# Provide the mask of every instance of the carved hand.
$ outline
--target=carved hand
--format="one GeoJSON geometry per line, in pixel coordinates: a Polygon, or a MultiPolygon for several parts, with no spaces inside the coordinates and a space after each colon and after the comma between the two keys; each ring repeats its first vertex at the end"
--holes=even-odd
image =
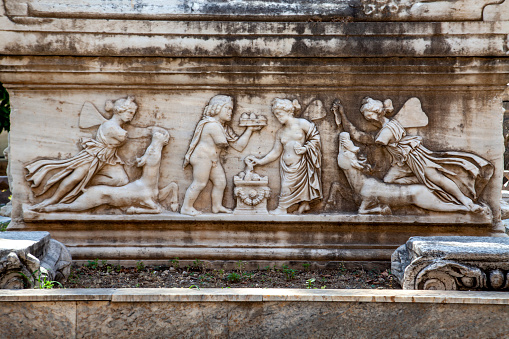
{"type": "Polygon", "coordinates": [[[340,99],[335,99],[331,107],[331,110],[335,113],[339,113],[338,109],[340,108],[338,107],[342,107],[342,105],[340,101],[340,99]]]}
{"type": "Polygon", "coordinates": [[[259,164],[259,159],[252,155],[245,157],[245,161],[246,165],[253,167],[259,164]]]}
{"type": "Polygon", "coordinates": [[[254,132],[255,131],[259,131],[265,126],[250,126],[246,128],[249,129],[254,132]]]}
{"type": "Polygon", "coordinates": [[[335,117],[335,121],[338,127],[342,124],[342,119],[344,115],[344,108],[339,99],[336,99],[333,103],[331,109],[333,112],[335,117]]]}
{"type": "Polygon", "coordinates": [[[299,155],[301,155],[305,153],[307,149],[305,148],[307,147],[304,147],[294,146],[295,153],[299,155]]]}
{"type": "Polygon", "coordinates": [[[145,165],[146,159],[145,157],[140,157],[142,158],[136,158],[136,166],[139,167],[143,167],[145,165]]]}

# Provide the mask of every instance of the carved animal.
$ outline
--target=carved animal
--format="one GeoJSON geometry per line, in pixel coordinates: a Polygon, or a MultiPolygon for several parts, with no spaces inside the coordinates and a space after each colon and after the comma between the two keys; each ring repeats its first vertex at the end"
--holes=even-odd
{"type": "Polygon", "coordinates": [[[45,207],[43,212],[64,211],[84,211],[102,205],[108,205],[123,208],[127,208],[126,213],[131,214],[137,214],[148,213],[155,214],[160,213],[162,209],[159,202],[165,200],[171,192],[171,203],[170,207],[172,211],[177,211],[179,206],[177,200],[178,192],[178,188],[177,184],[173,182],[161,189],[158,188],[160,173],[161,153],[163,147],[169,142],[169,134],[165,129],[157,127],[152,127],[152,140],[142,157],[136,159],[137,167],[143,167],[142,176],[138,179],[123,186],[117,187],[102,185],[93,186],[86,189],[86,191],[74,201],[69,204],[60,203],[55,205],[45,207]]]}
{"type": "Polygon", "coordinates": [[[368,167],[357,156],[359,148],[354,145],[350,138],[349,132],[341,132],[339,140],[339,153],[337,158],[339,167],[344,171],[350,185],[361,201],[358,211],[359,214],[392,214],[390,207],[400,207],[414,205],[423,209],[442,212],[453,212],[462,211],[467,212],[470,210],[466,206],[443,202],[431,191],[425,186],[421,184],[393,184],[385,183],[373,177],[370,177],[362,172],[368,167]]]}

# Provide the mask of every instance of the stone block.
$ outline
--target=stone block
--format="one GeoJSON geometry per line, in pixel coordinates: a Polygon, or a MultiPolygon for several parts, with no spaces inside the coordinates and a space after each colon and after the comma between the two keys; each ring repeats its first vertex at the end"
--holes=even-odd
{"type": "Polygon", "coordinates": [[[471,290],[504,290],[509,289],[509,237],[472,237],[450,236],[448,237],[411,237],[406,244],[399,247],[392,255],[392,273],[397,276],[404,289],[471,290]]]}
{"type": "Polygon", "coordinates": [[[223,338],[228,336],[228,321],[227,312],[229,307],[228,303],[202,303],[176,302],[172,303],[148,302],[125,303],[121,302],[114,303],[108,302],[78,302],[77,307],[77,327],[76,331],[80,337],[103,337],[107,336],[118,337],[138,337],[142,338],[165,337],[194,338],[223,338]]]}
{"type": "Polygon", "coordinates": [[[0,338],[76,338],[76,302],[72,301],[24,302],[2,302],[0,304],[0,316],[3,320],[3,324],[0,327],[0,338]]]}
{"type": "Polygon", "coordinates": [[[11,95],[12,113],[9,155],[9,180],[13,189],[11,230],[50,231],[54,238],[68,246],[76,259],[167,262],[169,256],[189,260],[305,260],[320,261],[363,260],[387,262],[393,249],[411,236],[456,234],[474,236],[501,235],[500,183],[503,171],[503,141],[500,123],[509,67],[506,42],[509,23],[493,13],[494,8],[505,10],[502,0],[408,1],[343,0],[339,1],[176,1],[148,0],[132,1],[0,0],[0,77],[11,95]]]}
{"type": "Polygon", "coordinates": [[[61,243],[51,238],[48,232],[8,232],[0,232],[0,288],[21,289],[19,288],[38,286],[42,279],[53,281],[64,282],[70,274],[70,267],[72,260],[70,253],[61,243]]]}

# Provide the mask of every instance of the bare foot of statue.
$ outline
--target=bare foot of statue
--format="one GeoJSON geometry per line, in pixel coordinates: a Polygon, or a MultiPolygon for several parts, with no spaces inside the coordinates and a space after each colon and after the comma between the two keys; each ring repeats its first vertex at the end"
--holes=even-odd
{"type": "Polygon", "coordinates": [[[473,205],[471,209],[470,207],[470,211],[475,212],[473,213],[483,214],[487,216],[491,216],[491,211],[490,207],[483,203],[479,203],[481,204],[471,204],[473,205]]]}
{"type": "Polygon", "coordinates": [[[212,207],[212,212],[215,213],[228,213],[226,214],[232,213],[232,210],[227,208],[223,206],[218,206],[220,207],[212,207]]]}
{"type": "Polygon", "coordinates": [[[192,207],[188,208],[183,206],[181,209],[180,213],[183,214],[193,216],[199,215],[202,213],[192,207]]]}
{"type": "Polygon", "coordinates": [[[30,207],[30,209],[36,212],[46,212],[46,207],[50,205],[50,203],[46,200],[30,207]]]}
{"type": "Polygon", "coordinates": [[[301,214],[310,210],[311,209],[309,203],[307,202],[303,202],[301,203],[300,204],[297,213],[297,214],[301,214]]]}
{"type": "Polygon", "coordinates": [[[275,210],[270,211],[269,213],[273,215],[282,215],[287,214],[287,209],[283,208],[278,206],[275,210]]]}
{"type": "Polygon", "coordinates": [[[466,203],[467,208],[472,212],[475,213],[483,213],[485,210],[486,209],[482,206],[478,204],[476,204],[470,201],[467,205],[466,203]]]}

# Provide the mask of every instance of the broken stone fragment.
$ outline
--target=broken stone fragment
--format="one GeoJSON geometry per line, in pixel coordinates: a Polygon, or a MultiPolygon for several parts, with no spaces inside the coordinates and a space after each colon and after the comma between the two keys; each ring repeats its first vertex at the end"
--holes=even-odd
{"type": "Polygon", "coordinates": [[[406,244],[399,247],[392,255],[392,273],[398,278],[403,289],[442,290],[504,290],[509,289],[509,238],[501,237],[439,236],[435,237],[411,237],[406,244]]]}
{"type": "Polygon", "coordinates": [[[70,253],[64,245],[57,241],[51,238],[48,232],[2,232],[0,235],[0,289],[19,289],[37,287],[42,280],[62,282],[65,282],[70,273],[70,267],[72,260],[70,253]]]}

